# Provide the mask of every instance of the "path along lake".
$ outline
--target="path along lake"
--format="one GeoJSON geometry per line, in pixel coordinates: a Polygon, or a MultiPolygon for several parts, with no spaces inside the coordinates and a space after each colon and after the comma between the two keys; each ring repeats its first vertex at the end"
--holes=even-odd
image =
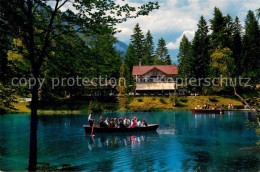
{"type": "MultiPolygon", "coordinates": [[[[135,116],[141,119],[146,119],[148,123],[157,123],[160,125],[156,132],[128,134],[96,134],[93,139],[84,133],[83,125],[87,120],[87,114],[69,115],[39,115],[38,120],[38,162],[49,163],[54,166],[60,166],[63,164],[69,164],[74,170],[81,171],[145,171],[150,170],[161,171],[165,170],[174,171],[255,171],[260,170],[260,158],[259,153],[249,153],[244,151],[246,147],[255,147],[258,139],[254,128],[247,127],[247,121],[255,121],[254,115],[249,112],[226,112],[222,115],[194,114],[188,111],[168,111],[166,112],[145,112],[125,113],[121,112],[109,113],[104,113],[103,117],[131,117],[135,116]]],[[[30,116],[27,114],[6,114],[0,116],[0,170],[26,170],[28,162],[29,142],[29,132],[30,116]]],[[[97,120],[98,115],[94,116],[97,120]]]]}

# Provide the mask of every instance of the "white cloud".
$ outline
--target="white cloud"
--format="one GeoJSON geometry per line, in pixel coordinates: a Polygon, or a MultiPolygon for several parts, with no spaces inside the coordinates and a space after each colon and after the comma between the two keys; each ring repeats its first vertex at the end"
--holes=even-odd
{"type": "Polygon", "coordinates": [[[170,42],[167,44],[167,48],[170,49],[179,49],[179,46],[183,36],[185,35],[190,41],[194,38],[195,32],[196,31],[184,31],[179,38],[176,38],[178,39],[174,42],[170,42]]]}
{"type": "MultiPolygon", "coordinates": [[[[128,42],[133,31],[134,26],[139,23],[144,33],[146,33],[149,28],[153,35],[163,34],[165,38],[169,33],[176,33],[187,31],[193,31],[197,29],[197,23],[201,15],[203,15],[209,23],[208,19],[212,18],[213,14],[214,7],[218,7],[222,11],[224,15],[230,13],[233,17],[237,15],[239,16],[241,21],[243,22],[246,14],[249,9],[254,10],[259,6],[259,0],[252,0],[248,1],[240,0],[189,0],[185,1],[181,0],[166,0],[162,1],[159,1],[160,6],[159,10],[155,10],[150,13],[149,16],[142,16],[135,19],[130,19],[126,22],[117,25],[117,29],[122,30],[122,32],[116,35],[120,40],[128,42]]],[[[141,3],[131,2],[133,0],[125,0],[125,2],[136,7],[141,5],[141,3]]],[[[172,43],[168,46],[175,47],[173,42],[177,42],[177,40],[172,40],[172,43]]]]}
{"type": "MultiPolygon", "coordinates": [[[[129,42],[131,33],[133,35],[133,29],[137,22],[139,23],[144,33],[150,30],[154,36],[159,36],[165,38],[171,39],[167,46],[172,49],[178,49],[179,44],[180,40],[184,33],[186,33],[187,38],[190,33],[194,33],[197,28],[197,23],[201,15],[203,15],[209,23],[209,19],[213,17],[214,7],[218,7],[222,11],[224,15],[230,13],[232,17],[238,16],[243,25],[247,13],[250,9],[254,11],[259,7],[259,0],[196,0],[157,0],[160,6],[159,10],[155,10],[151,12],[148,16],[141,16],[135,19],[130,19],[126,22],[117,25],[117,29],[122,31],[116,35],[118,39],[125,42],[129,42]],[[170,38],[168,36],[173,33],[182,33],[181,37],[176,39],[176,37],[170,38]]],[[[115,0],[116,3],[121,5],[128,4],[131,6],[136,7],[140,6],[144,3],[146,3],[150,1],[154,2],[156,0],[115,0]]],[[[69,8],[75,12],[76,11],[72,4],[73,3],[67,3],[60,9],[63,11],[69,8]]],[[[52,2],[48,3],[53,6],[52,2]]]]}

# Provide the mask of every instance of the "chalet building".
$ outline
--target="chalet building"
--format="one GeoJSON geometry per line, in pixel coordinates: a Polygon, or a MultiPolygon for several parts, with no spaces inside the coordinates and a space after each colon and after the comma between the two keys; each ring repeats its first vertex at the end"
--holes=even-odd
{"type": "Polygon", "coordinates": [[[140,66],[133,66],[132,76],[134,77],[136,82],[135,85],[135,93],[140,94],[165,94],[174,93],[176,90],[176,85],[174,81],[175,76],[178,74],[178,70],[176,65],[160,65],[144,66],[138,65],[140,66]]]}

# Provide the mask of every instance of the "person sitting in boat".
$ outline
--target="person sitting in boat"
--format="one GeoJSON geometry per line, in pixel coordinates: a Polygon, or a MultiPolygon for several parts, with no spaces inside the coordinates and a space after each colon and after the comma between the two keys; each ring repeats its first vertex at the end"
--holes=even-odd
{"type": "Polygon", "coordinates": [[[101,115],[98,121],[100,127],[107,127],[106,123],[103,121],[103,117],[101,115]]]}
{"type": "Polygon", "coordinates": [[[93,123],[94,125],[94,120],[92,111],[91,111],[88,117],[88,121],[90,126],[92,127],[93,123]]]}
{"type": "Polygon", "coordinates": [[[115,128],[114,118],[111,118],[109,127],[111,128],[115,128]]]}
{"type": "Polygon", "coordinates": [[[117,129],[118,125],[117,118],[114,118],[115,129],[116,127],[117,129]]]}
{"type": "Polygon", "coordinates": [[[137,126],[140,127],[141,127],[141,123],[142,124],[140,120],[137,118],[136,122],[137,120],[137,126]]]}
{"type": "Polygon", "coordinates": [[[130,125],[130,121],[127,116],[126,116],[123,122],[126,127],[128,128],[130,125]]]}
{"type": "Polygon", "coordinates": [[[107,127],[110,125],[109,118],[106,118],[105,123],[107,127]]]}
{"type": "Polygon", "coordinates": [[[126,128],[126,126],[125,126],[122,118],[119,119],[118,128],[126,128]]]}
{"type": "Polygon", "coordinates": [[[130,128],[134,128],[137,127],[137,123],[135,119],[133,117],[132,122],[132,123],[130,127],[130,128]]]}
{"type": "Polygon", "coordinates": [[[213,108],[212,109],[212,110],[216,110],[217,109],[217,105],[215,104],[213,108]]]}
{"type": "Polygon", "coordinates": [[[145,120],[143,118],[141,127],[147,127],[147,124],[145,120]]]}
{"type": "Polygon", "coordinates": [[[136,119],[138,118],[134,117],[131,122],[131,126],[133,123],[133,119],[136,123],[136,119]]]}

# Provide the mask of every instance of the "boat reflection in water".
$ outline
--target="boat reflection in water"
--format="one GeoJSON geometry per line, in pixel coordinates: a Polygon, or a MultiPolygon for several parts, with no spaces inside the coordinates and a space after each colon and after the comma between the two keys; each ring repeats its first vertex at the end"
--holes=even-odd
{"type": "Polygon", "coordinates": [[[88,136],[90,135],[86,135],[86,139],[89,139],[88,146],[89,150],[91,150],[99,148],[114,148],[131,146],[133,148],[139,147],[142,144],[146,142],[153,142],[157,140],[159,136],[157,132],[155,130],[154,132],[136,133],[127,133],[129,134],[123,133],[114,133],[108,134],[104,133],[100,134],[95,134],[95,136],[93,137],[88,136]]]}

